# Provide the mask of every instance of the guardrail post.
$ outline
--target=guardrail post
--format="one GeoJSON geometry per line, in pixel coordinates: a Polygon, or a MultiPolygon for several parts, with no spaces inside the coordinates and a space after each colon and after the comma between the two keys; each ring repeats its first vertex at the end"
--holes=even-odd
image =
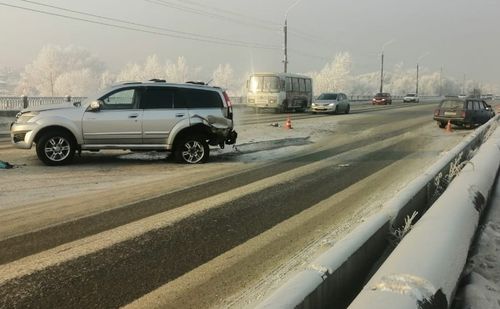
{"type": "Polygon", "coordinates": [[[29,106],[28,97],[26,95],[22,95],[21,97],[23,104],[23,108],[27,108],[29,106]]]}

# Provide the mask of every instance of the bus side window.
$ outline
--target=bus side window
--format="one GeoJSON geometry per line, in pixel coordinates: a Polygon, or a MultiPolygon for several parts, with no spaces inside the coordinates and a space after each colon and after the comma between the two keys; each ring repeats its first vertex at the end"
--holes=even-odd
{"type": "Polygon", "coordinates": [[[305,80],[303,79],[298,80],[300,81],[300,92],[305,92],[305,80]]]}
{"type": "Polygon", "coordinates": [[[292,78],[292,89],[294,92],[298,92],[300,88],[299,87],[299,79],[297,78],[292,78]]]}
{"type": "Polygon", "coordinates": [[[309,79],[304,80],[306,81],[306,90],[307,92],[311,91],[311,80],[309,79]]]}
{"type": "Polygon", "coordinates": [[[287,79],[286,77],[286,91],[292,91],[292,79],[288,77],[287,79]]]}

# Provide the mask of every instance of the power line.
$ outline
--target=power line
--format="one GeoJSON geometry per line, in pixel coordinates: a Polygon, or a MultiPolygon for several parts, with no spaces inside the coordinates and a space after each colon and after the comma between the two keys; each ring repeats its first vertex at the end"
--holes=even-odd
{"type": "MultiPolygon", "coordinates": [[[[239,46],[269,49],[277,49],[277,46],[267,45],[259,43],[246,42],[242,41],[225,39],[212,36],[202,35],[166,28],[147,25],[128,21],[89,13],[46,4],[34,1],[24,0],[17,0],[24,2],[59,10],[76,14],[78,14],[108,21],[112,21],[129,25],[158,30],[165,32],[173,33],[172,37],[187,39],[191,39],[198,38],[203,41],[214,43],[217,41],[221,43],[226,43],[233,46],[239,46]],[[194,38],[189,38],[188,36],[192,36],[194,38]]],[[[53,13],[28,8],[18,7],[19,8],[34,11],[40,13],[63,17],[62,14],[53,13]]],[[[156,31],[146,31],[149,33],[158,34],[156,31]]],[[[89,20],[78,18],[78,20],[89,22],[89,20]]],[[[111,26],[107,23],[100,23],[104,25],[111,26]]],[[[125,27],[129,30],[134,30],[127,27],[125,27]]]]}
{"type": "MultiPolygon", "coordinates": [[[[55,9],[100,19],[108,21],[117,22],[134,26],[145,28],[160,30],[165,32],[137,28],[129,26],[119,25],[108,22],[94,20],[52,12],[0,2],[0,5],[41,14],[59,17],[61,18],[79,21],[120,29],[174,38],[229,46],[273,50],[278,50],[282,47],[241,41],[230,40],[209,36],[204,36],[193,33],[185,32],[142,24],[88,13],[64,8],[45,4],[28,0],[17,0],[24,2],[55,9]]],[[[323,57],[309,54],[296,50],[292,50],[297,53],[307,57],[327,59],[323,57]]]]}
{"type": "Polygon", "coordinates": [[[267,30],[271,30],[275,31],[279,30],[274,26],[267,26],[260,23],[253,22],[249,21],[243,21],[239,19],[229,16],[218,13],[209,12],[202,10],[196,9],[185,5],[177,4],[163,0],[144,0],[144,1],[166,7],[203,16],[231,22],[244,25],[255,27],[267,30]]]}
{"type": "MultiPolygon", "coordinates": [[[[214,18],[219,20],[222,19],[228,22],[259,28],[266,30],[271,30],[277,34],[281,34],[281,24],[258,18],[252,17],[230,10],[200,3],[196,1],[188,0],[183,0],[182,3],[187,3],[192,6],[196,6],[211,10],[212,11],[216,11],[217,13],[210,12],[193,8],[185,5],[177,4],[164,0],[142,0],[144,1],[166,7],[175,9],[186,12],[208,17],[214,18]],[[243,17],[246,21],[232,17],[235,16],[243,17]],[[218,13],[223,12],[230,14],[231,16],[218,13]]],[[[324,45],[324,41],[313,35],[292,28],[288,31],[294,35],[310,41],[319,42],[324,45]]],[[[182,1],[177,0],[178,2],[182,1]]]]}

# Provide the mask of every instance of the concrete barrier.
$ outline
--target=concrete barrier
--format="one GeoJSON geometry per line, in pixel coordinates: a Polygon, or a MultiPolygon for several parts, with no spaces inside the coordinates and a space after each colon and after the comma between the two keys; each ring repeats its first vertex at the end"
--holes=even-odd
{"type": "Polygon", "coordinates": [[[497,129],[492,137],[483,145],[479,151],[461,171],[441,197],[436,201],[432,207],[404,238],[350,306],[351,309],[378,308],[395,309],[420,308],[425,304],[426,308],[449,308],[461,274],[467,259],[469,248],[477,228],[482,210],[486,205],[497,176],[497,172],[500,165],[500,130],[497,129]]]}
{"type": "MultiPolygon", "coordinates": [[[[419,218],[438,197],[441,190],[445,190],[449,181],[447,177],[456,166],[468,158],[469,154],[482,144],[492,126],[496,127],[497,117],[495,117],[466,138],[426,171],[386,204],[380,213],[374,215],[326,252],[269,296],[256,308],[345,308],[361,290],[364,284],[370,276],[387,257],[393,248],[391,244],[391,231],[404,224],[404,219],[410,214],[417,210],[419,218]],[[317,276],[310,275],[313,271],[317,272],[317,276]],[[322,278],[321,283],[316,279],[322,278]]],[[[358,308],[367,308],[371,306],[366,306],[358,308]]],[[[466,242],[467,250],[469,244],[466,242]]]]}

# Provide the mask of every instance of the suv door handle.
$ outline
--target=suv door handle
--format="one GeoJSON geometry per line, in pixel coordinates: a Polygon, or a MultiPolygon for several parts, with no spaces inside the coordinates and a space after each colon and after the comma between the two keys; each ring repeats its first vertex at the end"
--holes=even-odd
{"type": "Polygon", "coordinates": [[[183,113],[177,113],[176,112],[175,117],[184,117],[185,114],[183,113]]]}
{"type": "Polygon", "coordinates": [[[137,114],[131,114],[127,117],[130,118],[136,118],[140,115],[136,113],[137,114]]]}

